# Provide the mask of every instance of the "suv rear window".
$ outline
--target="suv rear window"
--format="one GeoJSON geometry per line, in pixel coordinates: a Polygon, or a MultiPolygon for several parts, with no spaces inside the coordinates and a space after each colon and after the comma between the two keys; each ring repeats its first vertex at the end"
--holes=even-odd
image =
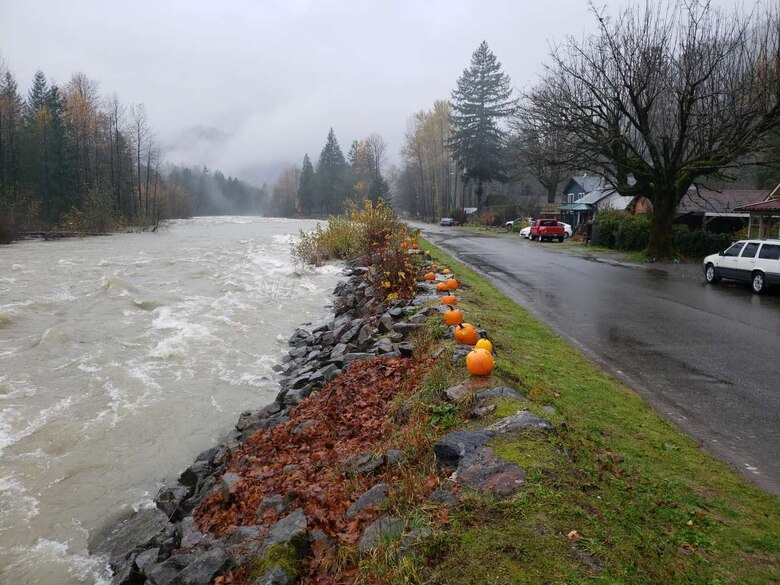
{"type": "Polygon", "coordinates": [[[759,253],[759,258],[765,259],[778,260],[780,259],[780,245],[768,244],[764,243],[759,253]]]}

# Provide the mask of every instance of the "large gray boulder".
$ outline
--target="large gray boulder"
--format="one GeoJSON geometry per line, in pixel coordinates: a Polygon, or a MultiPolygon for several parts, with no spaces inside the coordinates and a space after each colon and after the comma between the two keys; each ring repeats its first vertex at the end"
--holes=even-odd
{"type": "Polygon", "coordinates": [[[519,401],[528,401],[522,394],[511,388],[502,386],[498,386],[484,391],[477,394],[476,399],[479,403],[491,398],[502,398],[513,399],[519,401]]]}
{"type": "Polygon", "coordinates": [[[474,490],[489,493],[495,496],[508,496],[525,483],[525,471],[514,464],[497,457],[489,447],[484,446],[466,456],[461,462],[456,474],[459,481],[463,482],[474,490]]]}
{"type": "Polygon", "coordinates": [[[381,483],[374,486],[360,496],[349,508],[346,513],[346,518],[351,519],[370,507],[378,507],[387,500],[389,484],[381,483]]]}
{"type": "Polygon", "coordinates": [[[172,556],[164,561],[159,563],[149,563],[144,566],[143,573],[147,578],[147,582],[151,585],[168,585],[173,583],[179,573],[195,558],[194,554],[183,553],[172,556]]]}
{"type": "Polygon", "coordinates": [[[308,524],[306,517],[301,509],[296,509],[291,513],[275,523],[270,528],[265,540],[264,547],[266,550],[278,544],[289,543],[293,545],[298,551],[306,548],[308,544],[307,526],[308,524]]]}
{"type": "Polygon", "coordinates": [[[514,414],[495,422],[486,430],[496,433],[504,434],[526,429],[537,429],[552,430],[552,425],[549,420],[538,416],[527,410],[520,410],[514,414]]]}
{"type": "Polygon", "coordinates": [[[434,450],[437,466],[442,469],[456,469],[464,457],[480,448],[484,445],[492,438],[494,434],[482,431],[457,431],[447,435],[443,438],[435,445],[434,450]]]}
{"type": "Polygon", "coordinates": [[[217,576],[232,566],[232,558],[225,550],[219,547],[214,547],[200,554],[176,576],[174,582],[178,585],[208,585],[217,576]]]}
{"type": "Polygon", "coordinates": [[[191,548],[206,540],[210,541],[213,537],[197,530],[192,516],[187,516],[179,523],[178,528],[180,543],[180,547],[183,549],[191,548]]]}
{"type": "Polygon", "coordinates": [[[108,556],[111,564],[116,567],[129,557],[131,553],[153,547],[165,533],[166,529],[170,526],[167,514],[156,508],[141,509],[129,517],[106,533],[101,534],[91,548],[92,554],[108,556]]]}
{"type": "Polygon", "coordinates": [[[397,517],[383,516],[375,521],[366,528],[363,533],[358,542],[358,548],[362,551],[366,551],[379,545],[384,539],[388,539],[392,540],[397,538],[402,534],[405,524],[403,520],[397,517]]]}
{"type": "Polygon", "coordinates": [[[166,514],[169,518],[173,518],[182,503],[191,493],[191,488],[181,485],[175,484],[173,485],[166,485],[162,487],[155,498],[155,502],[158,508],[166,514]]]}

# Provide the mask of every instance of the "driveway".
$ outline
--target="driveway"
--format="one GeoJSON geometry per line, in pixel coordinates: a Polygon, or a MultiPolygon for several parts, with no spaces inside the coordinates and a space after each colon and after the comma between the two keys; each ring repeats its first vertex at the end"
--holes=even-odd
{"type": "Polygon", "coordinates": [[[642,395],[669,420],[701,442],[704,447],[770,493],[780,495],[780,295],[776,289],[766,296],[754,296],[747,285],[706,285],[698,265],[633,265],[556,249],[556,244],[541,244],[517,238],[500,238],[477,235],[455,228],[417,224],[424,236],[479,272],[517,302],[642,395]]]}

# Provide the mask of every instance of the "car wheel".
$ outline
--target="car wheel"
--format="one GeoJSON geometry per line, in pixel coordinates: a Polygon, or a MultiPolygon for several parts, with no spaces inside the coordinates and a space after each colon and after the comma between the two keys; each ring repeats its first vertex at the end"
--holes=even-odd
{"type": "Polygon", "coordinates": [[[761,294],[766,291],[767,287],[765,276],[763,272],[757,271],[752,274],[752,288],[753,292],[757,294],[761,294]]]}
{"type": "Polygon", "coordinates": [[[713,284],[717,283],[721,280],[715,267],[711,264],[707,264],[705,271],[705,278],[708,283],[713,284]]]}
{"type": "Polygon", "coordinates": [[[563,238],[563,239],[567,239],[569,236],[568,232],[565,232],[563,238]]]}

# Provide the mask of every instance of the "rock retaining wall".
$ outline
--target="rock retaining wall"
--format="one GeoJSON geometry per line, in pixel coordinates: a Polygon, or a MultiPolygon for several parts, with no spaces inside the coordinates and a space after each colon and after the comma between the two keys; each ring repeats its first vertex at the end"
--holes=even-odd
{"type": "MultiPolygon", "coordinates": [[[[276,369],[279,373],[281,389],[273,402],[261,408],[242,413],[235,426],[219,444],[201,453],[175,482],[162,487],[155,498],[156,507],[139,510],[92,539],[90,553],[107,557],[114,575],[111,583],[126,585],[208,584],[218,575],[255,559],[263,559],[271,549],[288,548],[294,556],[306,555],[309,545],[306,518],[300,510],[292,511],[266,530],[260,526],[242,527],[222,539],[198,532],[191,514],[202,500],[218,490],[226,501],[231,497],[231,484],[238,479],[234,473],[226,473],[227,467],[236,452],[253,433],[287,422],[292,407],[342,372],[352,362],[376,356],[389,357],[410,356],[416,347],[405,338],[421,326],[427,315],[438,309],[422,307],[426,294],[411,301],[395,300],[388,306],[377,301],[363,276],[370,269],[353,264],[344,269],[345,278],[334,289],[334,315],[327,323],[312,329],[297,328],[289,340],[290,350],[276,369]]],[[[291,583],[295,579],[283,562],[269,567],[257,583],[291,583]]],[[[286,507],[281,499],[267,505],[286,507]]]]}

